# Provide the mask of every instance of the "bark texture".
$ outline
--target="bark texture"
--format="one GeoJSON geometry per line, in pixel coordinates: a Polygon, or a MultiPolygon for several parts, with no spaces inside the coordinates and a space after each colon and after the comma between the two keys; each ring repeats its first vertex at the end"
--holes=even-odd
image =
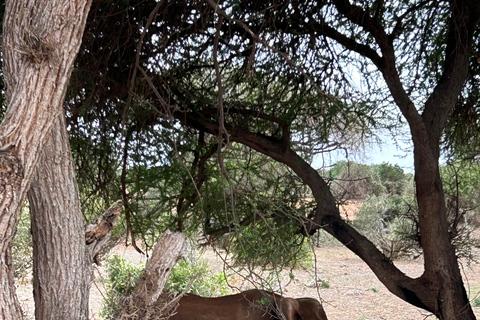
{"type": "Polygon", "coordinates": [[[75,56],[79,49],[87,15],[90,5],[90,0],[57,0],[11,0],[6,2],[3,27],[3,69],[6,88],[7,113],[0,127],[0,169],[5,171],[3,190],[0,195],[0,317],[7,320],[23,318],[15,294],[9,247],[15,232],[19,213],[23,205],[40,157],[40,153],[54,123],[62,112],[62,103],[75,56]]]}
{"type": "Polygon", "coordinates": [[[180,255],[186,236],[182,233],[173,233],[168,230],[166,230],[155,246],[152,255],[147,263],[144,271],[133,291],[131,295],[125,299],[121,309],[117,313],[114,320],[132,320],[136,319],[146,320],[163,319],[161,316],[167,306],[162,301],[158,301],[167,279],[180,255]]]}
{"type": "Polygon", "coordinates": [[[28,193],[28,198],[30,205],[33,246],[33,265],[35,316],[37,320],[50,319],[88,319],[88,302],[90,282],[89,263],[86,256],[85,234],[83,224],[83,219],[72,157],[64,118],[61,114],[52,131],[52,135],[43,149],[42,157],[28,193]]]}
{"type": "Polygon", "coordinates": [[[109,248],[108,244],[111,237],[111,232],[115,226],[116,219],[120,214],[123,206],[121,201],[117,201],[112,205],[95,221],[89,224],[85,228],[85,240],[87,247],[87,258],[90,263],[94,262],[98,265],[100,265],[100,256],[103,251],[105,251],[105,247],[109,248]]]}

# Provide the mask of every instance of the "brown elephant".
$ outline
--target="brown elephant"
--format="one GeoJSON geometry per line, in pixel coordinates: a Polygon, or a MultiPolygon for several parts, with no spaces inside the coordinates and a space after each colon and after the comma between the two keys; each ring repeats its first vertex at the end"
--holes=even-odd
{"type": "Polygon", "coordinates": [[[284,297],[273,293],[261,290],[253,289],[233,295],[224,296],[216,298],[207,298],[189,294],[182,297],[175,312],[170,318],[170,320],[327,320],[326,315],[319,301],[312,298],[304,298],[296,299],[284,297]]]}

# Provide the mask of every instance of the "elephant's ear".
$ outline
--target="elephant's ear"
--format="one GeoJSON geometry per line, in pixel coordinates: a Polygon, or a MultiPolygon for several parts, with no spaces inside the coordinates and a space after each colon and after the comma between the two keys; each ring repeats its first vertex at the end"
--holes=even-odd
{"type": "Polygon", "coordinates": [[[321,304],[318,300],[311,298],[300,298],[296,299],[299,305],[298,310],[299,320],[328,320],[325,312],[321,304]]]}

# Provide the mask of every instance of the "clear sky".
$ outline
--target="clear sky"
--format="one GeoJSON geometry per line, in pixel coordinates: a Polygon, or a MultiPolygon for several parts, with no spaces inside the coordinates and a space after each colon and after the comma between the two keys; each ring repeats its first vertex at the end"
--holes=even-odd
{"type": "Polygon", "coordinates": [[[352,153],[347,156],[345,151],[338,151],[316,157],[313,162],[313,167],[317,169],[324,166],[328,167],[341,160],[349,160],[364,164],[378,164],[385,163],[396,164],[403,168],[405,173],[413,173],[414,169],[413,162],[413,154],[409,145],[408,142],[398,141],[395,142],[390,135],[384,135],[386,136],[380,137],[381,143],[372,143],[366,146],[366,148],[360,152],[356,153],[352,153]]]}

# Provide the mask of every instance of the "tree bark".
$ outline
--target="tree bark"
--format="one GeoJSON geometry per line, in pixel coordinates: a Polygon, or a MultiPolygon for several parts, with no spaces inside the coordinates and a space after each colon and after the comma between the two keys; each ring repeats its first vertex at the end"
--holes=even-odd
{"type": "Polygon", "coordinates": [[[4,74],[6,89],[7,112],[0,128],[0,182],[2,186],[0,190],[0,318],[8,320],[15,319],[22,319],[21,309],[16,298],[11,261],[10,243],[15,233],[19,214],[32,180],[42,149],[54,123],[61,113],[64,96],[74,59],[79,49],[87,15],[91,0],[64,1],[26,0],[11,0],[6,3],[3,26],[4,74]]]}
{"type": "Polygon", "coordinates": [[[89,261],[86,255],[85,233],[83,225],[83,219],[71,151],[64,116],[60,115],[52,131],[52,135],[43,149],[42,157],[28,193],[30,207],[33,244],[33,276],[35,308],[35,316],[36,320],[51,319],[77,319],[84,320],[88,319],[88,301],[90,284],[89,261]]]}
{"type": "Polygon", "coordinates": [[[120,214],[123,207],[122,202],[119,200],[112,205],[99,217],[93,222],[89,224],[85,227],[85,240],[87,248],[87,258],[88,264],[95,263],[101,266],[100,257],[103,252],[110,249],[114,245],[115,241],[111,241],[111,232],[115,226],[116,219],[120,214]]]}
{"type": "Polygon", "coordinates": [[[144,271],[133,291],[131,295],[126,298],[122,304],[122,308],[116,312],[115,320],[146,320],[163,319],[162,315],[165,309],[169,309],[169,303],[165,304],[164,301],[158,301],[167,279],[171,272],[180,254],[184,244],[185,236],[183,233],[173,233],[168,230],[166,230],[155,246],[152,255],[147,263],[144,271]]]}

